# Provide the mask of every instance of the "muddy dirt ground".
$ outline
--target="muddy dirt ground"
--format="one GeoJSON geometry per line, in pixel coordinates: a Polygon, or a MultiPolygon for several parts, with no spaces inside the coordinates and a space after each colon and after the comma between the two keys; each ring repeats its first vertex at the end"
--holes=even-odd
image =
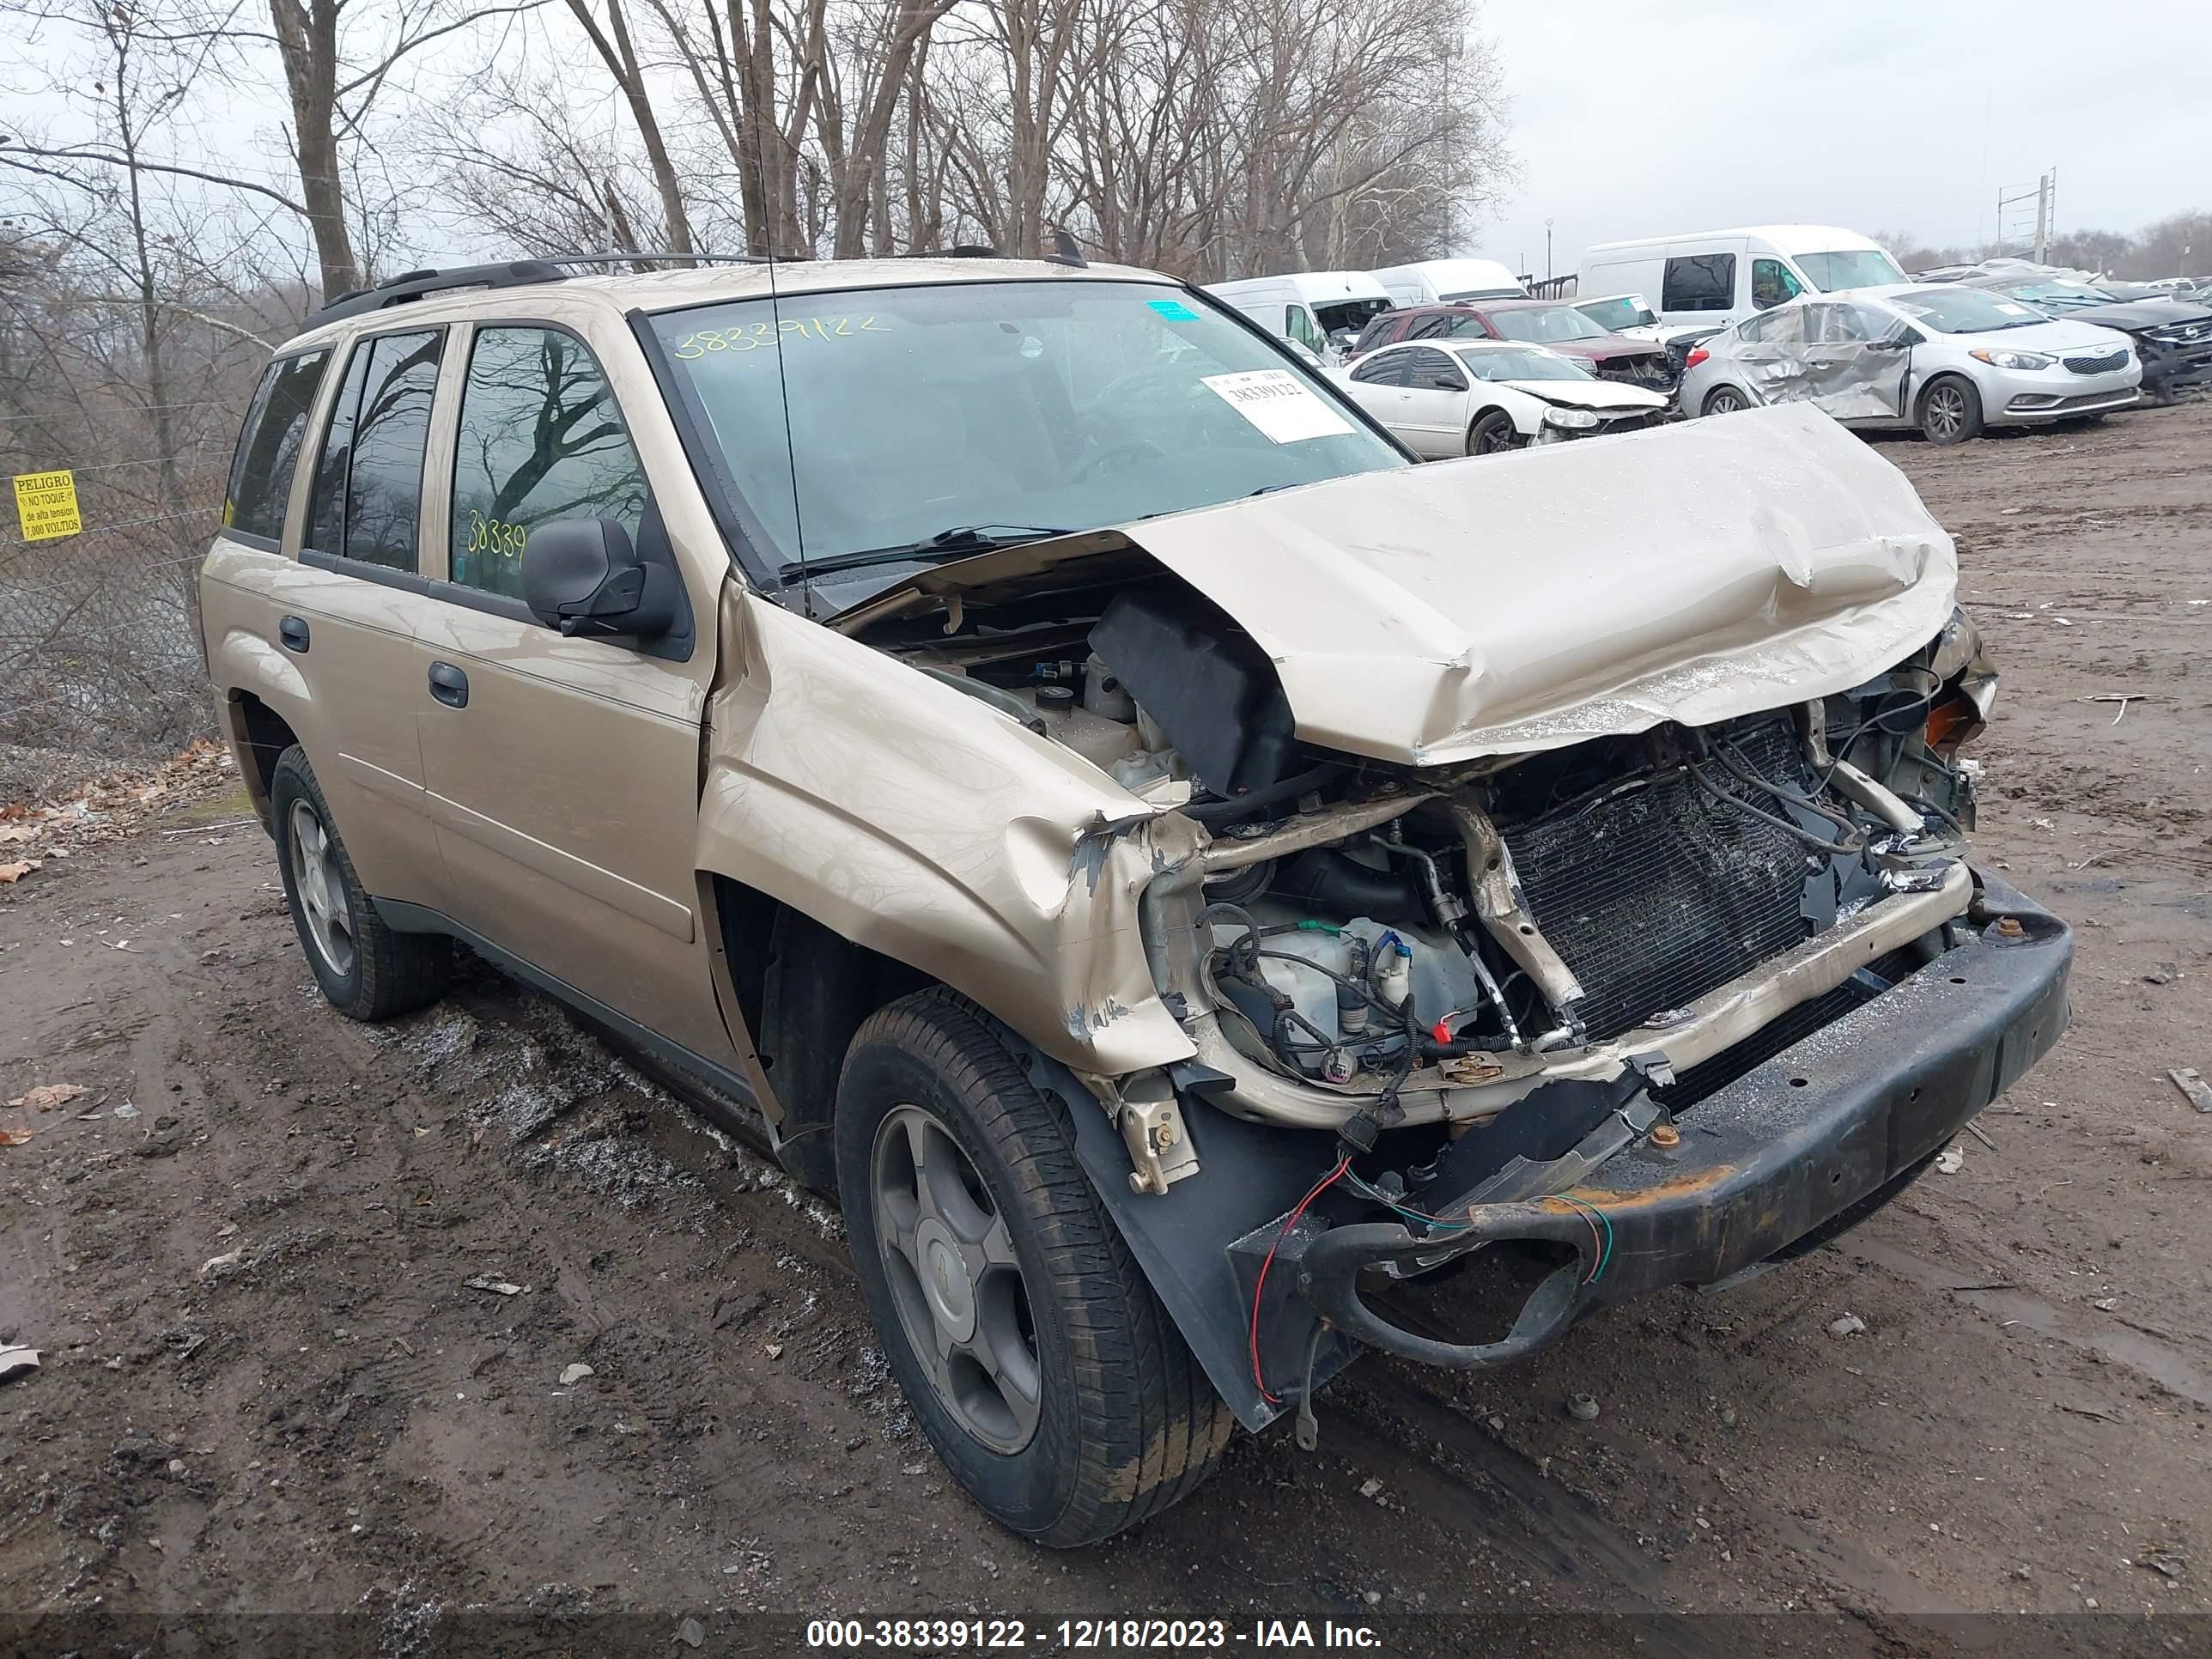
{"type": "Polygon", "coordinates": [[[1222,1617],[1234,1638],[1263,1618],[1369,1625],[1388,1651],[1966,1652],[2212,1650],[2212,1130],[2165,1075],[2212,1056],[2212,403],[1943,450],[1883,442],[1961,544],[1965,589],[2004,672],[2000,720],[1985,738],[1982,854],[2079,929],[2072,1033],[1957,1149],[1963,1156],[1841,1243],[1722,1296],[1674,1292],[1589,1319],[1534,1364],[1476,1381],[1368,1359],[1325,1397],[1318,1454],[1299,1453],[1285,1425],[1236,1444],[1215,1480],[1181,1509],[1092,1553],[1030,1549],[979,1517],[942,1476],[872,1345],[835,1218],[536,998],[477,968],[444,1006],[378,1030],[340,1020],[319,1004],[287,921],[268,842],[220,799],[0,889],[0,1101],[51,1083],[88,1091],[57,1110],[0,1110],[29,1140],[0,1147],[0,1339],[42,1349],[42,1369],[0,1385],[0,1651],[150,1642],[150,1615],[300,1614],[259,1637],[398,1655],[478,1646],[520,1629],[566,1650],[779,1652],[799,1646],[798,1618],[1027,1614],[1034,1645],[1078,1613],[1222,1617]],[[2039,1613],[2037,1636],[1950,1614],[2039,1613]],[[1588,1424],[1561,1409],[1579,1391],[1601,1405],[1588,1424]],[[1594,1636],[1591,1613],[1648,1615],[1594,1636]]]}

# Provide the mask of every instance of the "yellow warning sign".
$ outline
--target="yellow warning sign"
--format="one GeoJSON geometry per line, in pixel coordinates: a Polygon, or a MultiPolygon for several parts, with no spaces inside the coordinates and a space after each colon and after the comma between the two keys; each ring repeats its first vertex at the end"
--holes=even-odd
{"type": "Polygon", "coordinates": [[[15,476],[14,485],[16,507],[23,538],[29,543],[79,534],[82,529],[73,475],[69,469],[15,476]]]}

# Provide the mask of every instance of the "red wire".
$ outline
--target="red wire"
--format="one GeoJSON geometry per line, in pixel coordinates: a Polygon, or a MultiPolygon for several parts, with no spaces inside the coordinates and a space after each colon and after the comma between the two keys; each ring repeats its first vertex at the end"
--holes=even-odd
{"type": "Polygon", "coordinates": [[[1283,1238],[1290,1234],[1314,1199],[1346,1173],[1351,1161],[1348,1154],[1308,1192],[1291,1212],[1264,1258],[1255,1286],[1249,1335],[1249,1348],[1254,1381],[1263,1400],[1270,1405],[1279,1405],[1279,1400],[1264,1386],[1259,1346],[1260,1319],[1265,1284],[1270,1267],[1283,1238]]]}

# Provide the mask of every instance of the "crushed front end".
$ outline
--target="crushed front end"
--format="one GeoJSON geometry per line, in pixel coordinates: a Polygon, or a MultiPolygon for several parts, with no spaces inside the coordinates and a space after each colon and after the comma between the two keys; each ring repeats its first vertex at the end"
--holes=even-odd
{"type": "Polygon", "coordinates": [[[1914,659],[1845,693],[1699,727],[1678,724],[1430,773],[1346,763],[1313,769],[1295,796],[1213,808],[1205,849],[1146,890],[1143,922],[1156,970],[1197,1052],[1174,1076],[1182,1110],[1152,1173],[1161,1192],[1208,1167],[1210,1144],[1262,1124],[1304,1158],[1299,1199],[1228,1243],[1224,1252],[1249,1312],[1248,1416],[1262,1419],[1310,1389],[1361,1343],[1444,1366],[1486,1367],[1527,1356],[1593,1306],[1669,1284],[1714,1285],[1828,1239],[1876,1209],[2055,1042],[2065,1024],[2069,935],[2058,920],[1965,860],[1975,781],[1958,751],[1986,715],[1996,682],[1962,614],[1914,659]],[[1526,1256],[1537,1271],[1504,1333],[1480,1340],[1401,1323],[1389,1289],[1494,1248],[1526,1256]]]}

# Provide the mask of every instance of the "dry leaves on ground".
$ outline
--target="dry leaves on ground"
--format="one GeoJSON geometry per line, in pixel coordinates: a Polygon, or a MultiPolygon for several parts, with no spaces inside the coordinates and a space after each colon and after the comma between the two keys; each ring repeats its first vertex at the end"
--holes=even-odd
{"type": "Polygon", "coordinates": [[[24,1107],[41,1111],[53,1109],[90,1093],[88,1087],[70,1084],[48,1084],[34,1087],[23,1095],[9,1100],[7,1103],[12,1107],[24,1107]]]}
{"type": "Polygon", "coordinates": [[[42,867],[40,860],[33,860],[10,863],[0,863],[0,885],[10,884],[42,867]]]}

